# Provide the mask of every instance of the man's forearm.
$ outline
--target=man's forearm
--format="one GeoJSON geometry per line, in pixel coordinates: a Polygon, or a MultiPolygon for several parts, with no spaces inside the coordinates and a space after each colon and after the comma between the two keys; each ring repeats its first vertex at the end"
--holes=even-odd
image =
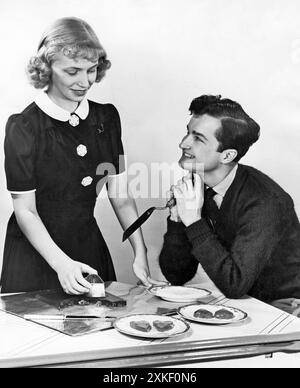
{"type": "Polygon", "coordinates": [[[210,228],[205,220],[201,220],[193,224],[187,228],[186,233],[191,245],[191,251],[194,256],[200,263],[207,274],[216,285],[227,297],[234,298],[240,298],[249,292],[256,280],[268,261],[274,248],[279,241],[279,237],[274,223],[265,221],[264,228],[260,229],[256,226],[257,219],[253,218],[244,227],[240,227],[229,249],[225,247],[214,232],[210,228]]]}
{"type": "Polygon", "coordinates": [[[194,276],[197,270],[198,263],[191,253],[191,246],[185,234],[185,226],[181,223],[174,222],[168,219],[168,230],[164,237],[164,242],[162,250],[159,257],[159,262],[162,273],[171,284],[178,285],[184,284],[194,276]]]}

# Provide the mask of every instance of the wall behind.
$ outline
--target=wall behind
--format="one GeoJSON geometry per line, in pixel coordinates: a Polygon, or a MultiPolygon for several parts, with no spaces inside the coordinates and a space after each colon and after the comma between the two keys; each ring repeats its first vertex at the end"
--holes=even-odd
{"type": "MultiPolygon", "coordinates": [[[[191,99],[202,94],[220,94],[239,101],[248,113],[261,124],[261,137],[242,161],[246,164],[251,164],[267,173],[292,195],[299,215],[300,203],[299,177],[300,114],[298,109],[300,101],[300,25],[299,20],[300,4],[298,0],[144,0],[70,0],[66,1],[12,0],[0,2],[0,34],[2,54],[1,62],[0,143],[3,144],[5,124],[9,115],[20,111],[33,100],[36,91],[28,85],[24,70],[28,59],[34,52],[44,28],[55,19],[64,16],[78,16],[89,22],[98,34],[113,64],[105,79],[91,90],[89,98],[102,102],[112,102],[119,109],[123,126],[123,140],[129,163],[144,162],[149,173],[153,162],[175,164],[180,156],[178,145],[185,132],[188,119],[188,107],[191,99]]],[[[136,281],[131,269],[132,253],[128,243],[121,243],[122,232],[104,193],[98,201],[95,214],[111,251],[119,280],[129,282],[136,281]]],[[[154,214],[143,229],[149,252],[152,272],[158,276],[157,258],[166,226],[165,220],[166,212],[154,214]]],[[[0,173],[0,248],[2,256],[6,224],[12,210],[11,199],[5,188],[5,175],[2,167],[0,173]]],[[[150,187],[145,198],[137,200],[140,212],[154,204],[164,203],[164,198],[169,182],[159,185],[154,178],[156,189],[150,187]]],[[[3,152],[0,152],[0,163],[3,167],[3,152]]]]}

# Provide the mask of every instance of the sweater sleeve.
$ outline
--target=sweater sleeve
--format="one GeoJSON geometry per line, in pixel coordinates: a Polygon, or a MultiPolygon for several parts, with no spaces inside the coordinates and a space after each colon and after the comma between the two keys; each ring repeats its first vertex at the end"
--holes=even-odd
{"type": "Polygon", "coordinates": [[[186,229],[183,223],[171,221],[168,217],[167,224],[167,231],[164,237],[164,243],[159,258],[159,262],[162,273],[169,282],[174,285],[181,285],[192,279],[196,272],[199,263],[191,253],[191,249],[192,247],[185,233],[186,229]]]}
{"type": "Polygon", "coordinates": [[[209,227],[205,220],[201,220],[187,227],[186,233],[192,247],[192,252],[212,280],[221,291],[229,298],[239,298],[247,294],[270,259],[277,245],[280,241],[282,234],[282,213],[274,200],[255,200],[244,208],[239,217],[235,238],[231,246],[230,251],[226,249],[219,240],[217,236],[209,227]]]}

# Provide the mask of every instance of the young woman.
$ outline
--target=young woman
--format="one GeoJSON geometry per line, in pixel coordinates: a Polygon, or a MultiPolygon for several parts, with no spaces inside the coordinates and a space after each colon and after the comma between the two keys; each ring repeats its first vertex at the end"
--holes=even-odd
{"type": "MultiPolygon", "coordinates": [[[[5,166],[8,189],[12,195],[14,211],[8,223],[1,280],[2,287],[1,292],[19,292],[61,287],[69,294],[81,294],[89,291],[89,284],[84,278],[86,274],[98,273],[104,280],[116,280],[113,264],[107,247],[93,215],[96,198],[97,185],[106,173],[108,196],[115,212],[123,228],[127,228],[138,216],[134,200],[129,196],[122,158],[124,154],[121,138],[120,118],[116,109],[112,104],[100,104],[86,100],[86,95],[93,84],[100,81],[111,64],[95,33],[87,23],[77,18],[63,18],[55,21],[45,33],[40,42],[37,53],[30,61],[28,68],[29,78],[34,87],[43,89],[34,101],[22,113],[12,115],[7,122],[5,142],[5,166]]],[[[133,267],[136,276],[146,285],[161,283],[150,278],[145,246],[141,232],[137,231],[130,240],[135,256],[133,267]]]]}

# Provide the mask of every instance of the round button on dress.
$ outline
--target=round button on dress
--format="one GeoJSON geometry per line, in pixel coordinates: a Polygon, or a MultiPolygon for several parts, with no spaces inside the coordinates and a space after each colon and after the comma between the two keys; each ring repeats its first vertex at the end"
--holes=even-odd
{"type": "Polygon", "coordinates": [[[70,117],[69,122],[70,125],[74,127],[75,127],[79,125],[79,118],[76,114],[72,114],[70,117]]]}
{"type": "Polygon", "coordinates": [[[84,178],[83,178],[81,182],[82,186],[86,187],[87,186],[88,186],[92,183],[93,179],[92,177],[88,176],[84,178]]]}
{"type": "Polygon", "coordinates": [[[85,145],[81,144],[80,144],[77,148],[76,150],[78,155],[82,157],[84,157],[87,153],[87,147],[85,145]]]}

